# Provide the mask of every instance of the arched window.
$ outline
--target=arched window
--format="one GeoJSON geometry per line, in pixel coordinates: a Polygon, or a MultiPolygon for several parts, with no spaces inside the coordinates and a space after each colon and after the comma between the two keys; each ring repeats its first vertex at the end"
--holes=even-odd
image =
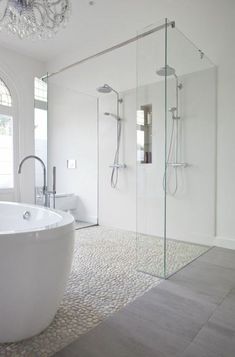
{"type": "Polygon", "coordinates": [[[10,92],[8,88],[2,79],[0,79],[0,104],[4,106],[11,107],[12,105],[12,100],[10,92]]]}
{"type": "Polygon", "coordinates": [[[0,78],[0,189],[12,189],[14,186],[14,173],[13,136],[13,118],[12,97],[10,91],[4,81],[0,78]]]}

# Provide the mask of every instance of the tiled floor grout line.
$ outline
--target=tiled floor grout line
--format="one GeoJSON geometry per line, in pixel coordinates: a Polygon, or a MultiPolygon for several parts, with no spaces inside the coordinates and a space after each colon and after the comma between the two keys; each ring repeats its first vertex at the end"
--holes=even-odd
{"type": "MultiPolygon", "coordinates": [[[[224,296],[221,301],[217,304],[215,304],[216,306],[215,308],[210,315],[207,320],[203,325],[198,331],[191,341],[190,341],[188,345],[181,353],[184,353],[191,345],[195,340],[201,331],[205,326],[208,322],[213,316],[218,309],[219,307],[235,287],[235,284],[224,296]]],[[[111,316],[109,316],[98,324],[98,325],[93,327],[92,329],[88,331],[84,334],[80,336],[76,339],[66,346],[63,348],[69,348],[70,345],[74,342],[75,342],[103,323],[107,320],[113,315],[119,312],[123,308],[128,305],[132,303],[133,301],[131,301],[124,306],[118,311],[114,312],[111,316]]],[[[160,287],[161,283],[167,282],[167,280],[162,280],[162,282],[157,286],[148,290],[141,295],[137,297],[134,301],[138,299],[139,298],[152,289],[157,289],[160,287]]],[[[210,264],[214,265],[215,264],[209,263],[210,264]]]]}
{"type": "MultiPolygon", "coordinates": [[[[222,266],[218,264],[210,262],[205,261],[201,261],[199,259],[198,262],[200,262],[208,264],[215,266],[219,268],[221,268],[229,270],[235,271],[235,268],[222,266]]],[[[204,253],[203,252],[200,256],[200,257],[196,258],[191,262],[187,265],[189,265],[193,262],[194,262],[205,254],[207,254],[207,252],[204,253]]],[[[231,289],[235,288],[235,285],[234,287],[231,289]]],[[[210,248],[209,252],[211,250],[210,248]]]]}
{"type": "MultiPolygon", "coordinates": [[[[233,258],[232,260],[232,264],[228,264],[230,260],[227,263],[227,257],[225,253],[224,258],[219,259],[220,264],[216,264],[217,260],[216,257],[218,254],[217,252],[214,257],[210,255],[209,261],[200,262],[208,264],[208,268],[212,275],[206,275],[207,277],[205,281],[202,273],[202,277],[197,275],[193,269],[191,273],[186,274],[186,279],[192,287],[198,284],[199,288],[189,289],[189,294],[185,294],[180,290],[181,286],[179,283],[175,290],[173,285],[173,288],[170,284],[171,279],[164,281],[163,279],[160,284],[152,289],[156,291],[160,291],[162,284],[168,284],[169,281],[170,286],[169,293],[172,294],[176,294],[180,297],[181,295],[184,296],[193,302],[194,300],[199,302],[198,309],[200,310],[192,310],[195,312],[191,314],[191,310],[189,309],[186,319],[190,326],[190,321],[194,327],[191,334],[187,335],[187,339],[185,339],[185,343],[179,347],[174,346],[174,350],[171,350],[175,353],[174,356],[181,357],[190,354],[191,351],[196,351],[196,356],[200,357],[200,352],[207,351],[210,355],[216,347],[213,343],[212,345],[210,339],[207,347],[207,340],[205,340],[205,346],[204,344],[204,340],[200,338],[203,337],[208,328],[211,328],[210,321],[213,321],[214,316],[215,320],[219,309],[223,312],[223,302],[227,307],[226,300],[227,298],[230,302],[230,295],[233,299],[233,292],[235,288],[234,276],[235,268],[233,265],[233,258]],[[217,297],[217,288],[219,288],[220,283],[219,279],[214,280],[214,274],[218,274],[223,279],[222,290],[220,288],[217,297]],[[200,305],[201,297],[204,308],[202,311],[203,312],[205,308],[206,317],[203,313],[201,319],[200,305]],[[219,298],[213,299],[207,299],[208,295],[214,296],[219,298]],[[210,304],[204,306],[203,302],[210,304]],[[231,272],[231,280],[229,276],[231,272]],[[214,269],[216,271],[213,273],[214,269]],[[195,325],[194,323],[199,323],[195,325]]],[[[79,344],[70,350],[76,355],[76,351],[81,352],[81,356],[85,357],[83,349],[84,343],[79,344]]],[[[135,352],[135,347],[131,346],[125,346],[124,350],[127,352],[129,351],[131,356],[134,356],[133,352],[135,352]]],[[[181,331],[179,326],[178,335],[179,339],[183,341],[185,336],[184,329],[181,331]]],[[[173,306],[175,306],[174,302],[171,297],[167,305],[169,309],[173,306]]],[[[89,345],[90,338],[88,338],[84,345],[86,346],[88,341],[88,351],[90,350],[89,345]]],[[[105,357],[110,357],[110,354],[105,352],[102,356],[105,357]]],[[[123,342],[119,341],[117,345],[123,348],[123,342]]],[[[218,348],[223,347],[223,341],[219,343],[218,348]]],[[[156,325],[153,319],[153,329],[156,329],[156,325]]],[[[155,357],[160,355],[158,350],[155,352],[157,353],[155,357]]],[[[144,305],[142,309],[146,309],[149,307],[144,305]]],[[[203,269],[207,269],[206,265],[203,265],[203,269]]],[[[162,325],[157,324],[160,330],[162,325]]],[[[184,312],[184,306],[180,305],[183,310],[184,312]]],[[[68,355],[62,353],[61,357],[62,356],[68,355]]],[[[103,336],[98,333],[98,337],[103,336]]],[[[100,350],[103,351],[104,350],[101,346],[100,350]]],[[[95,356],[101,355],[95,353],[95,356]]],[[[71,348],[70,344],[67,348],[71,348]]],[[[152,299],[155,299],[153,294],[152,299]]],[[[143,355],[140,353],[141,356],[145,356],[143,353],[143,355]]],[[[172,326],[178,327],[173,324],[172,326]]],[[[168,289],[166,286],[166,292],[168,289]]],[[[158,336],[157,332],[155,336],[158,336]]],[[[150,300],[150,306],[151,304],[151,299],[150,300]]],[[[227,355],[231,355],[231,353],[227,355]]],[[[179,314],[180,316],[180,309],[179,314]]],[[[177,304],[176,307],[177,310],[177,304]]]]}
{"type": "Polygon", "coordinates": [[[192,344],[193,344],[195,340],[201,331],[205,326],[208,322],[213,316],[218,309],[227,297],[235,287],[234,285],[234,288],[233,286],[227,294],[225,294],[225,295],[222,299],[220,303],[216,304],[216,306],[212,313],[211,314],[208,318],[206,322],[203,325],[198,331],[197,333],[189,344],[182,352],[183,354],[191,345],[192,344]]]}
{"type": "Polygon", "coordinates": [[[219,305],[213,310],[213,311],[210,316],[209,316],[207,320],[203,325],[198,331],[197,333],[190,342],[189,345],[181,352],[183,353],[188,349],[195,340],[201,331],[205,326],[217,310],[219,305]]]}

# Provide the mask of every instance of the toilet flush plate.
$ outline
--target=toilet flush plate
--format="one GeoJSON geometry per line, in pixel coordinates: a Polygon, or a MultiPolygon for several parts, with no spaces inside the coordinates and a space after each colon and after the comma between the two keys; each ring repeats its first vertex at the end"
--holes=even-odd
{"type": "Polygon", "coordinates": [[[77,165],[77,161],[74,159],[68,159],[67,162],[67,168],[70,169],[76,169],[77,165]]]}

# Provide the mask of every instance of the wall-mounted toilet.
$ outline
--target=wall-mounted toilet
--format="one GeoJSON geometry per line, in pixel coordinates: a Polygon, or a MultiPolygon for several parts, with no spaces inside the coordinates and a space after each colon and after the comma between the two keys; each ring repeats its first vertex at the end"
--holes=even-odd
{"type": "MultiPolygon", "coordinates": [[[[74,217],[76,221],[78,217],[77,218],[78,211],[77,213],[78,203],[78,196],[77,196],[73,193],[57,193],[55,196],[55,209],[61,210],[63,211],[70,212],[74,217]]],[[[51,195],[50,200],[50,206],[53,207],[53,198],[51,195]]]]}

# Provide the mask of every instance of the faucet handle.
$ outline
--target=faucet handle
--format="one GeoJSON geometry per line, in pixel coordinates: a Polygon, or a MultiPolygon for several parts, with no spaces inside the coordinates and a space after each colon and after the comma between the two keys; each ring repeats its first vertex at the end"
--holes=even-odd
{"type": "Polygon", "coordinates": [[[56,192],[56,168],[57,167],[53,166],[53,188],[52,188],[54,195],[56,192]]]}

